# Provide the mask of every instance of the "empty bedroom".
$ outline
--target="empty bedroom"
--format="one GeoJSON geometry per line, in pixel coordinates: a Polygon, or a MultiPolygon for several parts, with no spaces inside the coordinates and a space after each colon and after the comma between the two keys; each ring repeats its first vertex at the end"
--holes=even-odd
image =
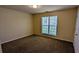
{"type": "Polygon", "coordinates": [[[74,53],[79,52],[79,39],[78,33],[79,25],[78,27],[79,21],[79,9],[78,5],[0,5],[0,52],[3,53],[74,53]]]}

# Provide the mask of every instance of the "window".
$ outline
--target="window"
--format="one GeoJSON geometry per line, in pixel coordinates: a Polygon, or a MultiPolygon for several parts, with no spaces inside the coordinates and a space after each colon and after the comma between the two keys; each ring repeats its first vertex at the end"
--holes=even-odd
{"type": "Polygon", "coordinates": [[[42,18],[42,32],[43,34],[47,34],[51,35],[56,36],[57,32],[57,16],[45,16],[43,17],[42,18]]]}

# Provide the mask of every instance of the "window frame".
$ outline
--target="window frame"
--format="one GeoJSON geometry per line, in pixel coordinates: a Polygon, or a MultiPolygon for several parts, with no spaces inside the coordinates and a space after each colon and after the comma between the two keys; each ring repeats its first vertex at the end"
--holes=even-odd
{"type": "MultiPolygon", "coordinates": [[[[45,35],[52,36],[57,36],[58,32],[58,15],[57,18],[57,22],[56,31],[56,35],[49,34],[50,30],[50,25],[51,27],[50,22],[50,17],[52,16],[42,16],[41,19],[41,33],[45,35]],[[48,17],[48,21],[49,19],[48,24],[48,34],[44,33],[42,33],[42,25],[43,27],[42,22],[42,17],[48,17]]],[[[55,16],[55,15],[54,14],[54,16],[55,16]]]]}

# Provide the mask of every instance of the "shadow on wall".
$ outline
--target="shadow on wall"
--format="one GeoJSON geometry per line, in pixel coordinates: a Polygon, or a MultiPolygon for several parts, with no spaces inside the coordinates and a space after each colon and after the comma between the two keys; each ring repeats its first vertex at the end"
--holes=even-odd
{"type": "Polygon", "coordinates": [[[1,45],[0,46],[0,54],[2,52],[1,45]]]}

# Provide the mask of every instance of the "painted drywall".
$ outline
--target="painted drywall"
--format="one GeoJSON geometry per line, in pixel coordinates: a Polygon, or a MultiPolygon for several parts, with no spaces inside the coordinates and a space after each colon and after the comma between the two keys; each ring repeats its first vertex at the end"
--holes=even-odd
{"type": "Polygon", "coordinates": [[[0,43],[4,43],[7,42],[18,39],[19,38],[20,38],[34,34],[33,33],[32,29],[33,31],[32,26],[32,15],[27,13],[22,12],[10,9],[2,8],[0,6],[0,40],[1,42],[0,43]]]}
{"type": "Polygon", "coordinates": [[[49,12],[45,13],[33,14],[33,18],[34,24],[33,22],[34,26],[34,34],[41,35],[42,35],[41,32],[41,17],[44,16],[58,16],[58,32],[56,37],[51,36],[54,38],[67,41],[72,42],[73,42],[74,36],[75,23],[76,19],[76,8],[71,8],[73,9],[68,9],[57,11],[49,12]]]}
{"type": "Polygon", "coordinates": [[[79,53],[79,8],[78,6],[77,13],[77,18],[75,30],[75,34],[76,34],[78,35],[74,35],[74,48],[76,53],[79,53]]]}

